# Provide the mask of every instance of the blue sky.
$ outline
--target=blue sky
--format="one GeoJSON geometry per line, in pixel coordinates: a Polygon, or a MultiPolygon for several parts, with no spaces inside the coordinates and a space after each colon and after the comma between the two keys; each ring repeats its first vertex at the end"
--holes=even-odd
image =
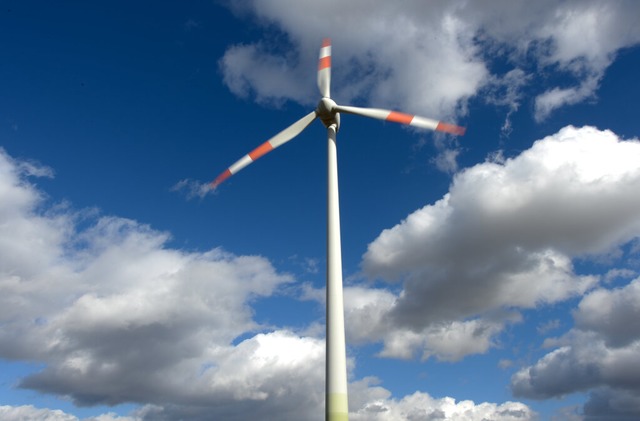
{"type": "Polygon", "coordinates": [[[466,126],[467,135],[457,138],[344,114],[338,144],[351,420],[465,419],[526,420],[637,419],[640,415],[640,328],[640,243],[640,183],[637,109],[640,30],[636,22],[640,7],[636,1],[430,2],[326,1],[258,0],[237,2],[3,2],[0,14],[0,284],[0,418],[45,420],[322,419],[324,400],[324,334],[326,130],[316,121],[299,136],[202,197],[191,197],[187,187],[209,182],[237,159],[314,109],[318,100],[316,73],[318,50],[324,37],[333,39],[332,97],[340,104],[395,109],[466,126]]]}

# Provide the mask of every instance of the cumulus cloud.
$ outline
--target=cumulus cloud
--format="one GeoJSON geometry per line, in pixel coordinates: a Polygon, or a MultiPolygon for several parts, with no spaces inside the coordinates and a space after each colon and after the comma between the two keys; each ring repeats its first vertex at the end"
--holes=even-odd
{"type": "MultiPolygon", "coordinates": [[[[576,274],[572,259],[606,254],[640,236],[640,198],[634,193],[640,183],[640,143],[636,140],[621,140],[613,133],[589,127],[580,128],[568,127],[538,142],[515,158],[486,162],[467,169],[455,177],[448,194],[436,203],[415,211],[399,224],[382,232],[369,246],[363,258],[363,269],[370,277],[402,282],[402,291],[394,296],[384,293],[370,293],[361,297],[368,304],[347,305],[348,325],[357,326],[357,339],[383,341],[383,355],[410,358],[419,350],[423,359],[432,356],[447,360],[457,360],[468,354],[485,352],[494,345],[493,338],[509,324],[520,320],[516,309],[537,307],[581,295],[597,285],[600,276],[576,274]],[[370,321],[367,326],[360,319],[370,321]]],[[[580,323],[604,323],[605,318],[580,316],[580,323]]],[[[582,305],[599,306],[596,294],[582,305]]],[[[625,331],[609,340],[620,340],[629,332],[625,331]]],[[[633,329],[632,325],[621,329],[633,329]]]]}
{"type": "Polygon", "coordinates": [[[323,37],[331,36],[334,41],[332,85],[335,99],[344,102],[372,103],[379,107],[396,108],[429,116],[452,116],[460,106],[458,102],[472,96],[488,75],[484,65],[477,57],[477,47],[472,41],[474,31],[467,30],[465,23],[453,13],[454,7],[446,7],[436,13],[420,4],[408,3],[400,9],[382,1],[372,7],[370,2],[358,2],[312,5],[289,1],[276,0],[265,2],[243,2],[242,10],[266,25],[274,25],[284,33],[294,53],[274,53],[267,48],[271,45],[268,41],[230,47],[220,62],[228,86],[233,92],[246,93],[250,87],[259,101],[270,97],[273,101],[292,100],[310,105],[316,103],[315,72],[318,48],[323,37]],[[396,27],[403,27],[404,31],[396,31],[396,27]],[[280,77],[272,77],[279,72],[280,77]],[[334,13],[339,8],[340,14],[334,13]]]}
{"type": "MultiPolygon", "coordinates": [[[[398,301],[398,296],[390,291],[362,286],[347,286],[344,291],[345,314],[348,342],[357,344],[380,340],[385,344],[379,355],[383,357],[406,359],[418,357],[424,360],[433,357],[443,361],[457,361],[470,354],[487,352],[494,343],[492,337],[502,330],[506,322],[518,322],[519,316],[515,314],[500,314],[492,319],[452,320],[431,324],[420,329],[408,329],[393,323],[389,316],[398,301]],[[416,355],[417,350],[422,350],[421,355],[416,355]]],[[[316,299],[321,300],[320,294],[315,294],[316,299]]]]}
{"type": "MultiPolygon", "coordinates": [[[[502,404],[484,403],[477,404],[470,400],[458,401],[452,398],[434,398],[426,393],[416,392],[400,399],[392,398],[390,392],[377,385],[376,378],[366,378],[350,385],[350,411],[349,418],[355,421],[401,421],[424,420],[443,420],[448,419],[478,421],[490,419],[497,421],[531,421],[536,419],[536,413],[527,406],[518,402],[506,402],[502,404]]],[[[258,414],[255,408],[247,408],[244,415],[238,417],[233,412],[199,407],[147,405],[136,410],[129,416],[118,416],[114,414],[104,414],[96,417],[86,418],[81,421],[133,421],[188,419],[197,421],[224,418],[241,420],[252,414],[258,414]]],[[[7,421],[17,421],[26,419],[38,421],[80,421],[77,417],[65,413],[59,410],[41,409],[30,406],[0,406],[0,416],[7,421]]],[[[306,408],[301,406],[295,414],[284,413],[275,418],[270,418],[267,412],[260,412],[261,418],[272,419],[299,419],[302,413],[305,419],[324,419],[323,408],[314,405],[306,408]]],[[[263,400],[260,411],[270,410],[263,400]]]]}
{"type": "Polygon", "coordinates": [[[39,421],[78,421],[77,417],[66,414],[62,410],[39,409],[29,405],[15,407],[4,405],[0,407],[0,415],[3,420],[10,421],[32,420],[39,421]]]}
{"type": "Polygon", "coordinates": [[[636,279],[627,285],[614,289],[598,288],[583,298],[574,314],[576,327],[555,342],[561,345],[530,366],[522,368],[511,378],[511,388],[516,396],[538,399],[557,397],[580,391],[591,391],[589,399],[583,408],[587,419],[637,419],[640,415],[640,332],[636,327],[640,313],[640,279],[636,279]]]}
{"type": "Polygon", "coordinates": [[[551,80],[567,80],[564,85],[552,85],[543,92],[535,92],[535,119],[542,120],[559,107],[577,103],[593,97],[606,70],[620,50],[640,43],[640,30],[635,22],[640,6],[636,1],[574,0],[561,2],[546,0],[528,3],[506,1],[488,2],[469,2],[461,0],[425,4],[420,0],[404,1],[402,8],[388,2],[352,1],[347,5],[342,2],[330,1],[315,5],[288,0],[248,0],[241,2],[231,2],[229,7],[242,17],[250,17],[266,28],[276,29],[271,36],[253,43],[232,45],[219,62],[225,82],[231,91],[240,96],[253,96],[260,102],[280,102],[290,100],[309,105],[315,102],[315,63],[320,40],[328,35],[334,39],[333,75],[334,97],[341,101],[352,101],[442,118],[465,116],[467,100],[480,92],[488,93],[488,101],[508,107],[503,133],[508,136],[510,116],[520,106],[522,89],[542,77],[548,87],[551,80]],[[492,60],[501,57],[508,65],[506,70],[492,71],[492,60]]]}
{"type": "Polygon", "coordinates": [[[577,86],[567,88],[555,87],[538,96],[535,105],[536,109],[535,117],[539,120],[546,118],[553,110],[562,106],[575,104],[594,95],[607,67],[611,64],[618,50],[635,44],[640,40],[640,32],[630,29],[634,25],[633,18],[627,13],[638,13],[638,5],[631,2],[620,2],[614,5],[610,2],[588,1],[577,7],[576,3],[559,5],[551,19],[543,21],[537,32],[542,39],[551,39],[552,43],[545,61],[574,76],[577,80],[577,86]],[[584,28],[592,29],[584,32],[584,28]]]}
{"type": "MultiPolygon", "coordinates": [[[[67,414],[60,410],[54,410],[46,408],[36,408],[32,405],[14,406],[4,405],[0,407],[0,416],[3,421],[22,421],[26,420],[33,421],[80,421],[77,417],[67,414]]],[[[97,416],[83,419],[83,421],[140,421],[139,417],[130,417],[126,416],[122,417],[112,413],[108,413],[97,416]]]]}
{"type": "MultiPolygon", "coordinates": [[[[32,177],[49,175],[35,164],[25,165],[0,149],[0,359],[35,361],[40,368],[17,382],[17,386],[70,399],[81,406],[139,403],[140,407],[127,416],[106,413],[84,421],[200,420],[219,419],[311,420],[324,418],[324,338],[311,334],[302,334],[272,327],[267,328],[254,322],[251,302],[257,297],[268,297],[294,280],[289,275],[278,273],[266,258],[255,256],[236,256],[218,248],[202,252],[173,249],[166,245],[170,235],[133,220],[79,211],[50,203],[32,182],[32,177]]],[[[492,419],[526,419],[532,413],[524,404],[455,402],[452,398],[435,399],[420,394],[420,410],[429,413],[473,414],[469,419],[480,421],[488,413],[492,419]],[[520,418],[508,418],[512,413],[523,414],[520,418]]],[[[390,399],[390,392],[368,380],[351,383],[351,415],[363,417],[376,404],[389,410],[375,419],[411,419],[408,401],[390,399]]],[[[0,405],[0,418],[10,420],[27,419],[61,421],[73,421],[79,418],[56,409],[0,405]]],[[[364,309],[371,302],[395,302],[394,295],[383,291],[349,291],[351,308],[364,309]]],[[[372,308],[370,314],[375,318],[377,309],[372,308]]]]}
{"type": "MultiPolygon", "coordinates": [[[[550,366],[564,360],[569,363],[564,366],[572,366],[593,380],[582,385],[573,385],[577,390],[591,387],[602,382],[615,387],[633,386],[638,376],[634,369],[639,366],[632,360],[640,358],[640,331],[635,326],[635,322],[640,315],[640,278],[623,287],[611,290],[600,288],[593,291],[583,298],[574,314],[576,327],[557,342],[564,345],[548,354],[533,368],[522,370],[514,377],[514,388],[523,395],[545,394],[550,395],[560,395],[556,392],[550,392],[545,388],[538,384],[538,380],[546,380],[550,383],[558,384],[557,380],[550,381],[551,371],[547,371],[550,366]],[[590,369],[580,368],[579,364],[590,367],[590,369]]],[[[561,377],[557,373],[552,377],[561,377]]]]}
{"type": "MultiPolygon", "coordinates": [[[[390,392],[378,385],[375,378],[366,378],[350,385],[350,411],[349,418],[355,421],[399,421],[452,419],[470,421],[480,421],[489,419],[497,421],[531,421],[536,419],[536,413],[527,406],[518,402],[506,402],[502,404],[484,403],[477,404],[468,400],[458,402],[452,398],[434,398],[425,393],[416,392],[401,399],[392,398],[390,392]]],[[[248,418],[238,417],[228,409],[224,411],[194,406],[190,407],[169,405],[165,406],[147,405],[136,410],[129,416],[118,416],[114,414],[105,414],[95,417],[86,418],[81,421],[141,421],[149,420],[160,421],[182,419],[188,419],[196,421],[222,418],[243,420],[248,418]]],[[[0,416],[7,421],[17,421],[26,419],[38,421],[80,421],[77,417],[67,414],[60,410],[40,409],[29,406],[0,406],[0,416]]],[[[260,414],[260,418],[277,420],[286,419],[300,419],[301,415],[306,419],[315,420],[324,419],[323,407],[302,407],[296,414],[284,413],[275,418],[270,418],[269,412],[257,412],[251,408],[246,409],[246,414],[260,414]]],[[[261,410],[271,410],[262,406],[261,410]]]]}
{"type": "Polygon", "coordinates": [[[272,413],[287,414],[287,401],[300,411],[303,405],[320,408],[323,402],[324,343],[322,339],[303,337],[284,331],[257,333],[261,328],[253,319],[249,302],[256,297],[271,295],[278,287],[293,281],[290,276],[278,273],[266,259],[258,256],[236,256],[217,249],[204,252],[188,252],[165,247],[170,235],[131,220],[106,216],[83,219],[66,209],[54,212],[43,196],[26,177],[38,171],[23,172],[24,166],[0,150],[0,357],[41,362],[44,368],[20,380],[19,386],[70,398],[79,405],[112,404],[132,402],[187,406],[195,404],[228,409],[230,403],[250,411],[235,415],[238,420],[271,406],[272,413]],[[249,338],[235,345],[237,336],[249,334],[249,338]],[[301,376],[293,388],[290,376],[301,376]]]}
{"type": "Polygon", "coordinates": [[[356,403],[357,410],[350,412],[350,419],[356,421],[384,421],[441,420],[482,420],[511,421],[532,420],[536,419],[536,414],[524,404],[516,402],[506,402],[500,405],[488,403],[476,404],[472,401],[460,401],[450,398],[436,399],[425,393],[417,392],[399,399],[391,398],[389,392],[381,388],[372,387],[375,379],[367,378],[352,386],[356,400],[360,398],[365,394],[366,398],[356,403]]]}
{"type": "Polygon", "coordinates": [[[583,407],[584,419],[587,421],[601,421],[613,419],[613,420],[630,421],[636,420],[640,414],[640,398],[636,391],[622,390],[605,387],[597,389],[590,393],[589,399],[583,407]]]}
{"type": "Polygon", "coordinates": [[[577,329],[596,332],[605,340],[605,344],[609,347],[618,347],[627,346],[640,336],[640,326],[635,322],[640,316],[640,280],[636,279],[623,288],[613,290],[599,289],[588,294],[580,303],[574,315],[577,329]]]}
{"type": "Polygon", "coordinates": [[[309,99],[306,90],[301,88],[304,84],[297,82],[302,78],[295,66],[296,59],[290,54],[283,57],[267,52],[267,47],[261,43],[254,45],[241,45],[230,47],[220,61],[220,65],[223,70],[223,81],[234,94],[240,97],[254,96],[259,103],[266,103],[279,104],[285,98],[294,100],[298,102],[307,103],[309,99]]]}

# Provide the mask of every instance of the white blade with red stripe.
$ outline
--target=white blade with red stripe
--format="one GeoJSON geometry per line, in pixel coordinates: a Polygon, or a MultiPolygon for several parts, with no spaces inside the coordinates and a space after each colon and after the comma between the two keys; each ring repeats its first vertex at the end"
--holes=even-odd
{"type": "Polygon", "coordinates": [[[331,66],[331,42],[329,38],[324,38],[319,55],[317,80],[318,86],[322,97],[330,97],[331,66]]]}
{"type": "Polygon", "coordinates": [[[337,105],[330,97],[331,67],[331,42],[329,38],[325,38],[320,49],[318,65],[317,82],[322,98],[317,109],[290,126],[259,146],[236,162],[214,180],[211,184],[214,189],[222,182],[262,156],[292,139],[305,129],[316,117],[320,117],[326,126],[334,124],[339,127],[339,113],[353,114],[381,120],[390,121],[422,128],[449,133],[462,136],[465,132],[465,128],[435,120],[390,110],[337,105]]]}
{"type": "Polygon", "coordinates": [[[445,132],[457,135],[464,135],[466,128],[423,117],[389,110],[336,105],[334,109],[338,112],[363,116],[382,120],[395,122],[399,123],[432,130],[445,132]]]}
{"type": "Polygon", "coordinates": [[[248,165],[267,153],[289,141],[303,131],[316,117],[316,112],[313,111],[287,128],[277,134],[267,141],[262,144],[230,166],[230,167],[216,178],[211,184],[212,188],[216,188],[221,183],[232,175],[235,174],[248,165]]]}

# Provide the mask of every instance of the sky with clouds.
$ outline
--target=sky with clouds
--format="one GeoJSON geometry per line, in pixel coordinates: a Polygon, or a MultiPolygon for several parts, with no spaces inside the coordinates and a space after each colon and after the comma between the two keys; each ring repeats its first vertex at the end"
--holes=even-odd
{"type": "Polygon", "coordinates": [[[468,127],[465,137],[453,137],[345,115],[338,136],[350,420],[631,420],[640,418],[640,269],[640,127],[637,122],[640,3],[633,0],[501,1],[324,1],[267,0],[168,2],[7,2],[0,9],[2,63],[0,67],[0,417],[4,420],[90,421],[201,420],[319,420],[324,418],[326,131],[316,122],[297,138],[212,190],[202,187],[244,154],[314,109],[319,98],[316,83],[317,54],[323,38],[332,38],[332,96],[339,104],[396,109],[468,127]]]}

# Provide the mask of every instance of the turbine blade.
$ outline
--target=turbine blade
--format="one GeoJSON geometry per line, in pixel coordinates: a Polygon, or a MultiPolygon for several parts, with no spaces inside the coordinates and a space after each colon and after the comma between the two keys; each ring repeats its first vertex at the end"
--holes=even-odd
{"type": "Polygon", "coordinates": [[[319,55],[317,80],[318,86],[322,97],[330,97],[331,68],[331,40],[328,38],[324,38],[319,55]]]}
{"type": "Polygon", "coordinates": [[[358,115],[382,120],[395,122],[399,123],[432,130],[445,132],[456,135],[464,135],[466,128],[427,118],[389,110],[370,108],[364,108],[348,106],[343,106],[337,105],[334,109],[338,112],[358,115]]]}
{"type": "Polygon", "coordinates": [[[262,156],[292,139],[304,130],[316,117],[316,112],[313,111],[277,134],[237,161],[221,174],[211,183],[211,187],[215,188],[225,180],[262,156]]]}

